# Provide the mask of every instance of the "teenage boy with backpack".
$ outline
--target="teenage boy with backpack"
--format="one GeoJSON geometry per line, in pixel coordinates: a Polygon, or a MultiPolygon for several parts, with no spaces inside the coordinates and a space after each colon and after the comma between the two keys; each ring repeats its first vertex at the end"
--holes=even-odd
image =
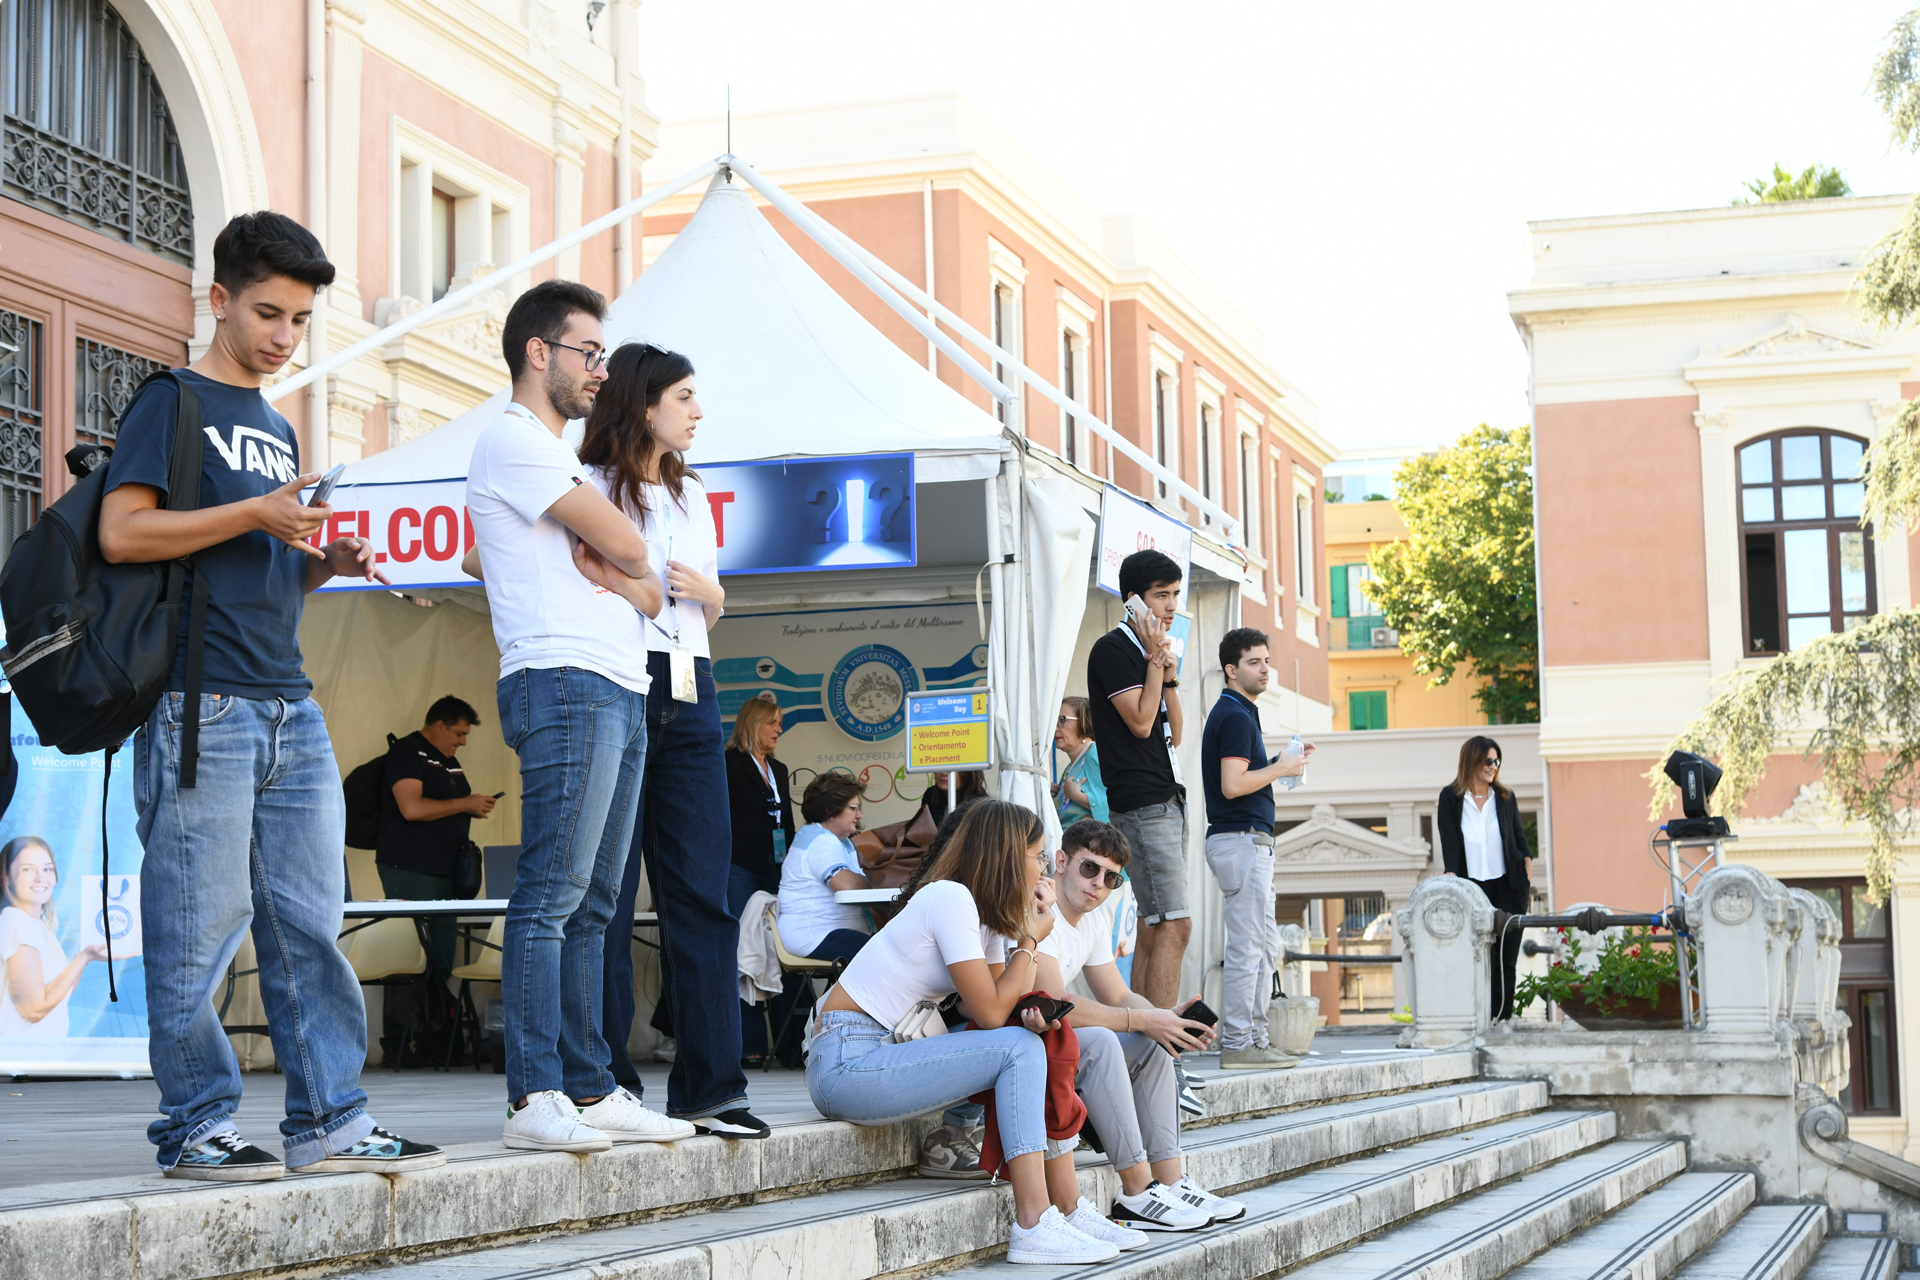
{"type": "Polygon", "coordinates": [[[151,1061],[164,1116],[147,1130],[165,1177],[218,1181],[268,1181],[286,1172],[411,1171],[444,1164],[441,1150],[404,1139],[374,1124],[358,1081],[366,1058],[365,1009],[356,976],[337,946],[344,898],[344,799],[327,728],[303,671],[297,632],[305,594],[337,575],[384,583],[367,541],[343,537],[320,549],[306,541],[323,527],[332,509],[303,504],[300,493],[318,474],[299,474],[295,432],[259,393],[263,377],[280,371],[302,339],[318,291],[335,273],[314,236],[283,214],[260,212],[237,216],[216,237],[209,301],[216,328],[206,354],[183,370],[147,384],[122,414],[97,528],[101,554],[110,563],[157,563],[193,556],[186,595],[204,595],[204,673],[197,707],[186,707],[188,609],[172,679],[134,740],[135,827],[146,851],[140,884],[151,1061]],[[285,1076],[284,1160],[240,1137],[233,1120],[242,1092],[238,1063],[213,1007],[212,994],[250,926],[259,960],[259,983],[277,1063],[285,1076]],[[198,509],[164,510],[181,385],[198,400],[206,434],[198,509]],[[182,726],[197,717],[196,765],[183,778],[182,726]]]}
{"type": "Polygon", "coordinates": [[[670,1141],[694,1136],[694,1125],[653,1112],[613,1079],[603,1032],[603,945],[619,892],[641,793],[646,747],[647,646],[639,614],[656,615],[662,606],[663,585],[637,525],[597,489],[561,433],[569,419],[585,418],[605,377],[604,298],[585,284],[555,279],[536,284],[517,299],[503,324],[503,354],[513,379],[513,399],[475,441],[466,489],[476,540],[462,567],[484,580],[502,666],[496,698],[506,742],[519,756],[522,779],[522,845],[505,923],[502,958],[508,1115],[502,1138],[508,1148],[583,1152],[608,1149],[613,1142],[670,1141]]]}

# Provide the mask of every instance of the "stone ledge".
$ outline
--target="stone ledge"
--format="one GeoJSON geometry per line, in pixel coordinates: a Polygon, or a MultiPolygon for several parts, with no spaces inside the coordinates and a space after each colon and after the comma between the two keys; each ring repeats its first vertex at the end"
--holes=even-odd
{"type": "Polygon", "coordinates": [[[1488,1078],[1546,1080],[1555,1097],[1734,1096],[1792,1098],[1796,1088],[1795,1054],[1771,1037],[1680,1031],[1593,1031],[1552,1028],[1487,1035],[1480,1051],[1482,1073],[1488,1078]]]}

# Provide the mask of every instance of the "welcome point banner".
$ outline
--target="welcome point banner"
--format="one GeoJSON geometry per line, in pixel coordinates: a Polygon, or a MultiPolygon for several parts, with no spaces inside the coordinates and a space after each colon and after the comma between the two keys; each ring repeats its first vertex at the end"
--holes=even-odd
{"type": "MultiPolygon", "coordinates": [[[[706,488],[719,542],[720,575],[913,566],[917,561],[914,460],[910,453],[711,464],[695,468],[706,488]]],[[[374,544],[375,558],[396,589],[468,587],[476,584],[459,570],[460,561],[474,543],[473,525],[465,504],[466,479],[338,485],[332,496],[333,514],[312,541],[318,546],[343,536],[359,536],[374,544]]],[[[334,579],[322,591],[386,589],[360,580],[334,579]]]]}

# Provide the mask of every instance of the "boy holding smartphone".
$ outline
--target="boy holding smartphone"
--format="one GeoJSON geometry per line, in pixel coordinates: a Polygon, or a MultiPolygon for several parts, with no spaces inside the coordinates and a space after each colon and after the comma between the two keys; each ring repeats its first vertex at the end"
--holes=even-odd
{"type": "Polygon", "coordinates": [[[1036,989],[1062,993],[1080,975],[1094,998],[1075,1000],[1072,1017],[1081,1052],[1075,1083],[1123,1187],[1109,1215],[1119,1225],[1143,1231],[1189,1231],[1243,1216],[1245,1205],[1213,1195],[1183,1175],[1175,1054],[1205,1048],[1213,1033],[1206,1024],[1181,1015],[1200,1001],[1192,996],[1173,1010],[1161,1009],[1130,989],[1118,973],[1100,906],[1121,883],[1131,855],[1126,837],[1109,824],[1083,818],[1064,832],[1054,908],[1059,920],[1039,948],[1036,989]]]}

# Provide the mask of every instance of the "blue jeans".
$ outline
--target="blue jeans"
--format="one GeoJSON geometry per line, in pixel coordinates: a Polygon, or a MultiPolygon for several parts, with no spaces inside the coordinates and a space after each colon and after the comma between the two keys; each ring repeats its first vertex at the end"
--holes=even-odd
{"type": "Polygon", "coordinates": [[[634,1016],[631,952],[632,920],[643,863],[660,924],[663,1000],[672,1013],[677,1052],[668,1080],[667,1113],[694,1120],[746,1105],[738,976],[738,920],[728,909],[731,851],[730,808],[716,691],[708,658],[695,659],[698,703],[682,703],[671,697],[668,654],[654,651],[647,660],[653,686],[646,700],[646,783],[605,947],[606,1035],[613,1079],[639,1096],[643,1086],[625,1050],[634,1016]]]}
{"type": "Polygon", "coordinates": [[[148,1126],[161,1169],[172,1168],[184,1149],[229,1129],[243,1091],[238,1064],[212,1000],[249,927],[258,957],[260,990],[277,1062],[286,1079],[286,1116],[281,1125],[287,1166],[298,1168],[349,1148],[373,1129],[358,1080],[366,1058],[365,1008],[356,975],[337,946],[344,898],[344,798],[324,718],[314,701],[202,696],[196,787],[178,787],[184,696],[164,694],[133,741],[136,829],[146,852],[140,882],[151,1062],[164,1117],[148,1126]]]}
{"type": "Polygon", "coordinates": [[[522,846],[505,921],[502,960],[507,1083],[510,1101],[539,1091],[563,1090],[574,1098],[600,1097],[612,1089],[601,1031],[603,947],[619,887],[638,802],[647,739],[643,697],[595,673],[576,668],[522,669],[498,682],[497,701],[505,743],[519,755],[522,780],[522,846]]]}
{"type": "Polygon", "coordinates": [[[807,1075],[810,1098],[823,1116],[864,1125],[884,1125],[948,1107],[984,1089],[993,1088],[1004,1156],[1008,1160],[1046,1148],[1044,1109],[1048,1064],[1042,1039],[1023,1027],[954,1032],[901,1044],[892,1043],[890,1029],[863,1013],[833,1010],[822,1015],[822,1028],[809,1053],[807,1075]]]}

